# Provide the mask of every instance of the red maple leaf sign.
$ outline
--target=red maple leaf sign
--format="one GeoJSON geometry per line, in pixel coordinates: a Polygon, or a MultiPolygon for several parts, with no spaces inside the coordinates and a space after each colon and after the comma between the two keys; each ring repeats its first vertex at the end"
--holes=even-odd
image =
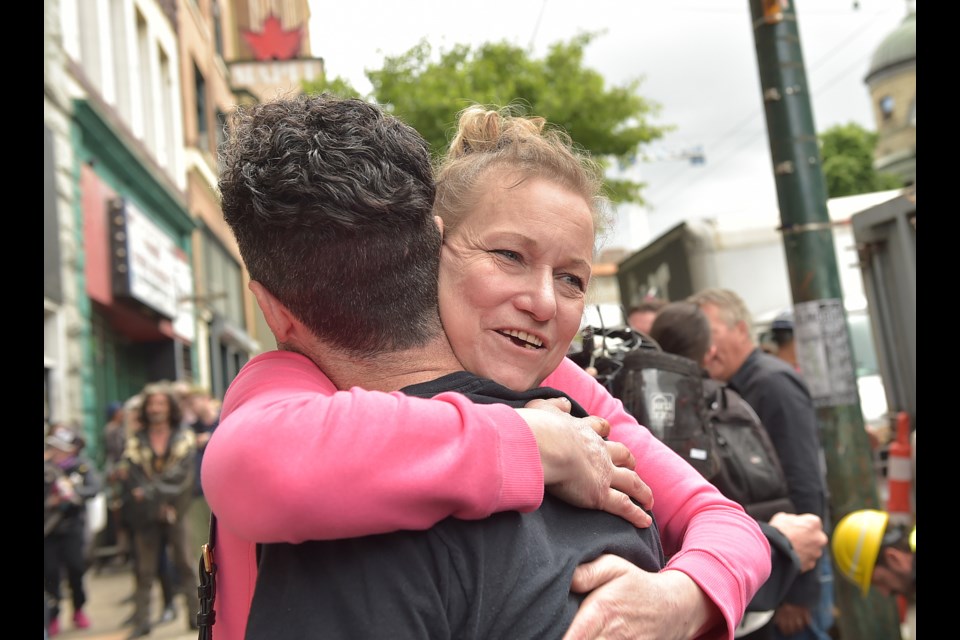
{"type": "Polygon", "coordinates": [[[264,21],[263,30],[259,32],[244,30],[242,34],[253,51],[256,60],[287,60],[295,58],[299,52],[302,35],[302,26],[289,30],[283,30],[279,19],[271,13],[264,21]]]}

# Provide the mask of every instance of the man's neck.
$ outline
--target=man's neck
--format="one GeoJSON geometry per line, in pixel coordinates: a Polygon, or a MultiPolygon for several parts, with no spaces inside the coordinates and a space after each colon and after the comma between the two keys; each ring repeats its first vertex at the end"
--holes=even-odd
{"type": "Polygon", "coordinates": [[[350,356],[338,351],[320,349],[312,354],[306,354],[340,390],[345,390],[354,387],[380,391],[395,391],[410,385],[430,381],[453,372],[463,371],[463,367],[454,355],[445,335],[424,346],[407,350],[380,354],[363,359],[350,356]]]}
{"type": "Polygon", "coordinates": [[[734,373],[735,372],[739,371],[747,360],[756,349],[756,345],[751,343],[742,343],[736,353],[734,373]]]}

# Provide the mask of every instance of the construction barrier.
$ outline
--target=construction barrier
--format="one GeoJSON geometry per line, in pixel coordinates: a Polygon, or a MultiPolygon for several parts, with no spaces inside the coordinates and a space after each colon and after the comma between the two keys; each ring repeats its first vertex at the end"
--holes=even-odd
{"type": "Polygon", "coordinates": [[[912,469],[910,439],[910,428],[909,417],[906,412],[898,412],[897,417],[896,440],[890,444],[888,452],[888,466],[887,470],[888,492],[887,510],[891,522],[899,524],[909,525],[913,524],[913,515],[911,504],[912,469]]]}

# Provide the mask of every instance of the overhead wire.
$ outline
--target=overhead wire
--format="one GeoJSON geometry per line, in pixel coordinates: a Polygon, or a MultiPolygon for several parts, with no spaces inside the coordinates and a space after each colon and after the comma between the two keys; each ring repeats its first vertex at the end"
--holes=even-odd
{"type": "MultiPolygon", "coordinates": [[[[656,207],[671,200],[676,196],[707,177],[726,161],[745,149],[759,138],[767,133],[765,127],[739,143],[734,149],[719,155],[718,160],[714,150],[709,153],[709,161],[706,166],[699,167],[696,173],[680,170],[659,183],[655,189],[660,190],[673,184],[681,178],[686,179],[683,185],[683,191],[676,189],[657,199],[656,207]]],[[[865,27],[858,27],[850,38],[845,38],[831,50],[822,56],[810,67],[812,71],[817,71],[825,64],[833,62],[835,54],[845,49],[869,32],[869,26],[887,14],[883,12],[877,12],[865,27]]],[[[762,114],[762,109],[757,109],[725,132],[715,142],[703,145],[705,149],[720,147],[729,139],[738,134],[749,125],[757,123],[757,116],[762,114]]],[[[813,92],[819,94],[838,83],[854,66],[864,64],[864,60],[856,60],[827,82],[822,83],[813,89],[813,92]]]]}

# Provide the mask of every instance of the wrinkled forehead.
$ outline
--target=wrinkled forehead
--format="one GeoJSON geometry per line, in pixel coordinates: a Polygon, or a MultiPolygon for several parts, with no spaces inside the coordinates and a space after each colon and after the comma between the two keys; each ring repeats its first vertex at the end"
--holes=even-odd
{"type": "MultiPolygon", "coordinates": [[[[466,210],[475,210],[477,205],[492,193],[506,197],[517,191],[522,191],[531,184],[538,184],[543,189],[563,192],[580,200],[590,215],[592,240],[596,241],[599,229],[602,227],[598,201],[588,194],[582,192],[577,186],[561,176],[534,169],[500,165],[486,166],[474,177],[471,188],[460,193],[461,202],[466,210]]],[[[454,226],[465,221],[470,217],[466,211],[454,211],[452,217],[454,226]]]]}

